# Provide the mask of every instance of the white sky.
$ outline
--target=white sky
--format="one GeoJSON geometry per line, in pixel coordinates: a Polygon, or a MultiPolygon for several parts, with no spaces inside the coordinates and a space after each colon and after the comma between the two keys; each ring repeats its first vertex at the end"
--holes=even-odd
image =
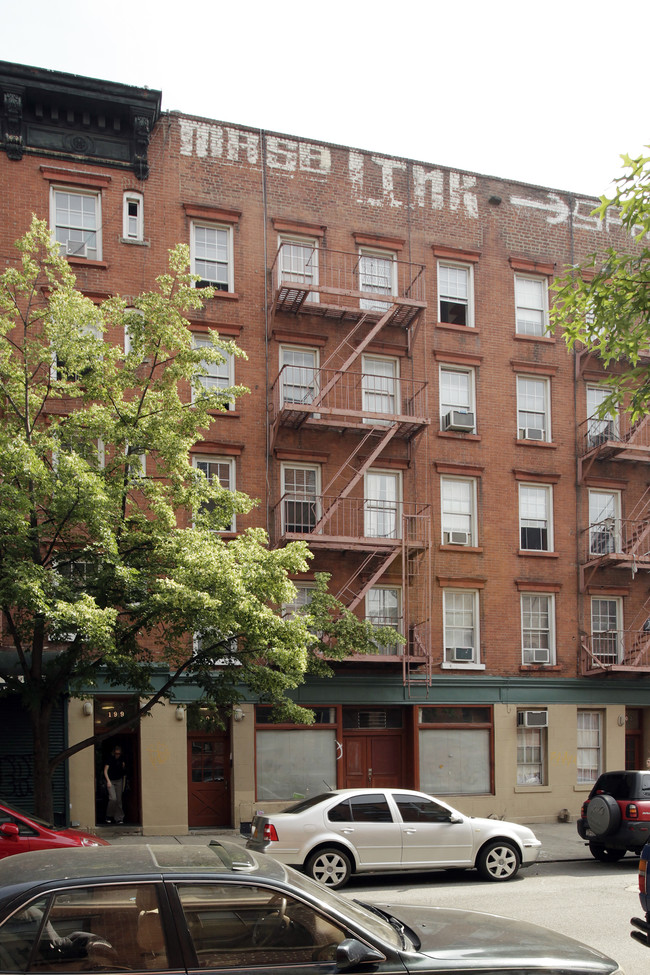
{"type": "Polygon", "coordinates": [[[650,2],[643,0],[615,4],[610,0],[546,0],[540,3],[505,0],[321,0],[320,4],[303,0],[193,0],[165,5],[164,0],[114,0],[99,4],[86,0],[26,0],[11,4],[0,44],[0,59],[163,90],[163,108],[417,160],[597,196],[621,170],[620,153],[639,154],[650,141],[647,95],[646,43],[650,30],[650,2]]]}

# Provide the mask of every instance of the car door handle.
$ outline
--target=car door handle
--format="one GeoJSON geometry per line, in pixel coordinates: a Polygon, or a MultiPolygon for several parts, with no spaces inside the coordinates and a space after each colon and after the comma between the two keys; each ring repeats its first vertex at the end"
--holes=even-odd
{"type": "Polygon", "coordinates": [[[350,834],[354,832],[354,828],[352,827],[346,827],[341,829],[342,834],[350,834]]]}
{"type": "Polygon", "coordinates": [[[404,831],[403,832],[407,834],[413,834],[417,832],[417,828],[406,828],[402,830],[404,831]]]}

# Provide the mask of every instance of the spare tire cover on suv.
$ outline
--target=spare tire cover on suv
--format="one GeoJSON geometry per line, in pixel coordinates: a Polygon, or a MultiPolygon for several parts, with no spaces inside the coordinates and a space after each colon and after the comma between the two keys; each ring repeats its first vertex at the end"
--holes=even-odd
{"type": "Polygon", "coordinates": [[[619,827],[621,820],[621,812],[617,801],[610,795],[595,795],[589,802],[587,808],[587,820],[590,828],[596,836],[603,837],[614,831],[619,827]]]}

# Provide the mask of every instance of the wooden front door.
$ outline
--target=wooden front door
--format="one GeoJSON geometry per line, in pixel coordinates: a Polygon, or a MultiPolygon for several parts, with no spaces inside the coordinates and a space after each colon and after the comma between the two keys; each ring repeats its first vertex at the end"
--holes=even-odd
{"type": "Polygon", "coordinates": [[[343,752],[345,779],[344,788],[399,788],[402,784],[402,732],[366,731],[343,736],[343,752]]]}
{"type": "Polygon", "coordinates": [[[230,795],[230,740],[227,732],[207,733],[188,731],[188,827],[228,827],[232,825],[230,795]]]}

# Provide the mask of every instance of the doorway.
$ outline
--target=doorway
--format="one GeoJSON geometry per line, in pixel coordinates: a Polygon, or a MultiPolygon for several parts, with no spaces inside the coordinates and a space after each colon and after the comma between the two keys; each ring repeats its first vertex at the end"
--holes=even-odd
{"type": "Polygon", "coordinates": [[[226,828],[232,826],[230,791],[230,737],[227,731],[218,732],[194,731],[188,729],[187,750],[188,782],[188,824],[189,828],[212,827],[221,827],[226,828]]]}
{"type": "Polygon", "coordinates": [[[342,741],[343,751],[343,788],[398,788],[405,786],[404,761],[404,737],[402,708],[370,709],[344,708],[342,741]]]}
{"type": "MultiPolygon", "coordinates": [[[[125,788],[122,799],[125,825],[142,824],[141,803],[141,769],[139,724],[134,727],[123,730],[95,745],[95,791],[96,823],[100,825],[105,824],[108,796],[104,786],[104,769],[110,758],[113,749],[117,744],[121,747],[125,768],[125,788]]],[[[121,723],[127,718],[136,714],[139,708],[138,698],[98,698],[94,699],[94,733],[101,733],[121,723]]]]}

